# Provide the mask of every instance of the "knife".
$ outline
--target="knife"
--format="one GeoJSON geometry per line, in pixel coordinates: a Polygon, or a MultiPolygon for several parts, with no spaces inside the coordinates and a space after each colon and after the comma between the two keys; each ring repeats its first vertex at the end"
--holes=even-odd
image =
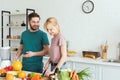
{"type": "Polygon", "coordinates": [[[43,77],[44,75],[45,74],[47,70],[44,70],[42,73],[43,77]]]}

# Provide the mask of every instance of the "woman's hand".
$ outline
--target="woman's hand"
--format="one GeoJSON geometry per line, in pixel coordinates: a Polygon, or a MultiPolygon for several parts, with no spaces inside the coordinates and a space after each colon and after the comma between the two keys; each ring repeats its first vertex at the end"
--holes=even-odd
{"type": "Polygon", "coordinates": [[[30,51],[27,51],[29,52],[25,52],[27,53],[22,56],[24,57],[30,57],[34,56],[34,52],[30,51]]]}
{"type": "Polygon", "coordinates": [[[54,71],[52,71],[45,74],[46,77],[50,77],[51,74],[54,74],[54,71]]]}

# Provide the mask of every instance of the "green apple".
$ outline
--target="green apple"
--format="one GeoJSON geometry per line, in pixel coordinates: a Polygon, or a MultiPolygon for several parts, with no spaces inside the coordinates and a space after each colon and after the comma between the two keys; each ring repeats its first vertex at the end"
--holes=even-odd
{"type": "Polygon", "coordinates": [[[37,74],[35,72],[31,72],[30,74],[30,78],[31,78],[37,74]]]}

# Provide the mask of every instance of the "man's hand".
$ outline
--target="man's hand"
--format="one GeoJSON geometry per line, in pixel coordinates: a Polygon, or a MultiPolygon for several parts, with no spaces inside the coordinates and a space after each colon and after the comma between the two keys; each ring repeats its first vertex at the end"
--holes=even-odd
{"type": "Polygon", "coordinates": [[[27,53],[22,56],[24,57],[30,57],[34,56],[34,52],[30,51],[27,51],[29,52],[25,52],[27,53]]]}
{"type": "Polygon", "coordinates": [[[18,58],[17,53],[14,57],[14,59],[15,61],[19,59],[18,58]]]}

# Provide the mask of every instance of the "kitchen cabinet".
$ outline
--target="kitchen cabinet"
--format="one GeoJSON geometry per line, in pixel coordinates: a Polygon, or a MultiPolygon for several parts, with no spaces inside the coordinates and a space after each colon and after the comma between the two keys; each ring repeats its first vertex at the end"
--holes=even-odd
{"type": "Polygon", "coordinates": [[[71,61],[69,61],[68,65],[71,65],[71,69],[73,70],[80,71],[86,68],[88,68],[90,75],[91,75],[89,79],[85,78],[85,80],[119,80],[120,78],[120,74],[119,76],[120,72],[120,67],[118,66],[114,66],[108,65],[110,66],[106,65],[108,66],[103,65],[93,64],[81,62],[71,61]]]}
{"type": "Polygon", "coordinates": [[[96,65],[88,64],[79,62],[69,61],[68,61],[66,65],[68,69],[69,68],[72,70],[76,70],[78,72],[84,69],[88,68],[89,72],[91,76],[89,78],[85,78],[85,80],[89,80],[87,79],[92,80],[97,80],[97,79],[96,75],[97,77],[96,72],[96,65]]]}
{"type": "Polygon", "coordinates": [[[120,68],[119,67],[107,66],[100,66],[101,71],[100,69],[101,79],[98,80],[120,80],[120,68]]]}
{"type": "Polygon", "coordinates": [[[90,73],[91,77],[89,79],[85,78],[85,80],[119,80],[120,78],[119,76],[120,72],[120,64],[118,63],[109,62],[105,62],[101,60],[94,60],[85,58],[75,57],[68,57],[67,63],[66,64],[66,68],[70,68],[72,70],[80,71],[86,68],[88,68],[89,71],[88,72],[90,73]]]}
{"type": "Polygon", "coordinates": [[[73,70],[73,65],[75,64],[71,61],[67,61],[66,64],[66,68],[68,68],[72,70],[73,70]]]}
{"type": "MultiPolygon", "coordinates": [[[[97,77],[97,70],[96,65],[88,64],[79,62],[73,61],[68,60],[66,64],[66,68],[73,70],[76,70],[77,72],[82,70],[86,68],[88,68],[89,72],[91,76],[90,76],[89,80],[98,80],[97,77]]],[[[46,63],[48,59],[48,57],[44,57],[43,60],[44,63],[46,63]]],[[[88,78],[85,78],[85,80],[88,80],[88,78]]],[[[50,66],[49,68],[48,72],[50,70],[50,66]]]]}
{"type": "Polygon", "coordinates": [[[73,70],[77,70],[78,72],[84,69],[88,69],[89,73],[90,73],[90,77],[89,78],[85,78],[85,80],[89,80],[87,79],[92,80],[97,80],[96,77],[96,65],[89,64],[77,62],[74,62],[73,70]]]}

